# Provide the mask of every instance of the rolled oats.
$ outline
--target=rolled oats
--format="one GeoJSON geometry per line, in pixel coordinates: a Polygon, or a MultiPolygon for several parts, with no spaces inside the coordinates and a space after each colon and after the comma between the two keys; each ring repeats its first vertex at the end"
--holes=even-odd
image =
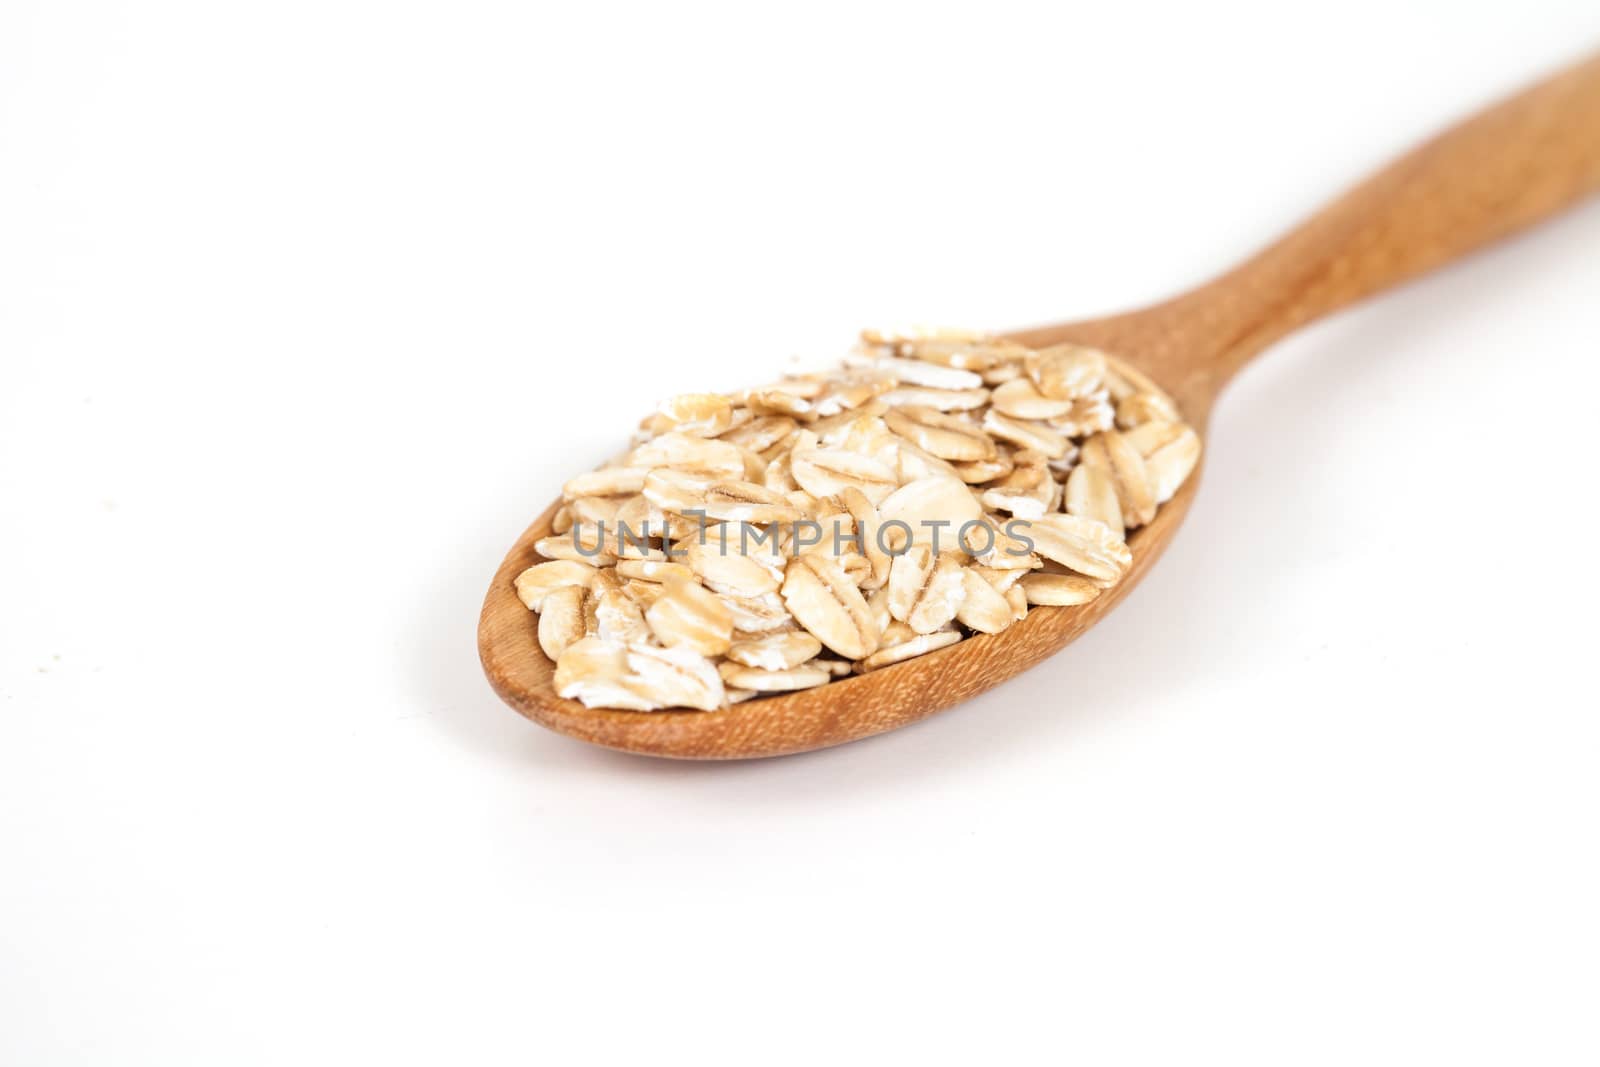
{"type": "Polygon", "coordinates": [[[1145,465],[1157,505],[1167,502],[1192,472],[1199,459],[1201,448],[1199,436],[1188,426],[1166,421],[1150,421],[1126,432],[1125,439],[1144,457],[1145,465]]]}
{"type": "Polygon", "coordinates": [[[675,395],[642,421],[629,449],[603,466],[567,480],[549,533],[533,546],[542,559],[515,578],[516,593],[537,616],[538,645],[555,664],[556,691],[590,706],[644,711],[671,707],[713,711],[771,694],[815,687],[952,646],[970,633],[1001,633],[1037,607],[1071,607],[1089,603],[1121,579],[1133,562],[1125,532],[1147,524],[1195,470],[1202,444],[1166,394],[1143,374],[1102,351],[1068,343],[1037,349],[970,331],[868,331],[838,372],[792,374],[750,391],[675,395]]]}
{"type": "Polygon", "coordinates": [[[936,555],[926,545],[915,545],[894,559],[890,571],[887,606],[891,617],[910,626],[916,633],[929,633],[941,628],[955,617],[964,596],[961,554],[951,551],[936,555]]]}
{"type": "Polygon", "coordinates": [[[1073,446],[1068,438],[1047,425],[1008,417],[992,409],[984,414],[983,429],[991,436],[1008,442],[1020,449],[1038,452],[1050,459],[1059,459],[1067,455],[1073,446]]]}
{"type": "Polygon", "coordinates": [[[991,510],[1008,512],[1018,519],[1037,519],[1056,506],[1062,489],[1046,465],[1046,457],[1039,452],[1024,451],[1014,454],[1014,468],[1011,473],[995,482],[983,492],[981,499],[983,506],[991,510]]]}
{"type": "Polygon", "coordinates": [[[773,669],[765,669],[743,665],[732,661],[722,663],[721,672],[725,684],[760,693],[782,692],[812,688],[826,683],[834,677],[829,671],[820,667],[807,666],[773,669]]]}
{"type": "Polygon", "coordinates": [[[972,563],[969,568],[973,573],[988,583],[998,592],[1004,594],[1017,585],[1027,571],[1019,569],[999,569],[986,566],[979,563],[972,563]]]}
{"type": "Polygon", "coordinates": [[[737,597],[756,597],[777,591],[781,583],[782,561],[773,544],[766,552],[757,547],[757,536],[767,537],[765,532],[753,527],[725,524],[716,534],[705,539],[691,538],[684,549],[684,563],[690,571],[715,591],[737,597]]]}
{"type": "Polygon", "coordinates": [[[1125,543],[1105,524],[1096,520],[1065,514],[1052,514],[1032,523],[1027,533],[1038,554],[1063,566],[1091,578],[1111,582],[1118,581],[1132,561],[1131,553],[1125,543]]]}
{"type": "Polygon", "coordinates": [[[528,608],[536,612],[542,611],[545,598],[560,589],[573,586],[587,590],[599,573],[595,567],[581,561],[554,560],[534,565],[521,572],[515,580],[515,588],[519,597],[528,608]]]}
{"type": "Polygon", "coordinates": [[[654,583],[662,583],[674,579],[694,579],[695,571],[681,563],[650,559],[622,559],[615,565],[619,577],[654,583]]]}
{"type": "Polygon", "coordinates": [[[743,398],[743,402],[749,410],[757,415],[803,417],[811,415],[813,411],[811,402],[793,392],[777,388],[748,391],[743,398]]]}
{"type": "Polygon", "coordinates": [[[924,451],[935,457],[950,461],[977,461],[994,458],[997,451],[995,443],[990,436],[967,419],[942,413],[934,409],[910,405],[887,412],[884,418],[887,427],[895,433],[911,441],[924,451]]]}
{"type": "Polygon", "coordinates": [[[1090,580],[1076,575],[1045,573],[1026,574],[1019,584],[1028,604],[1044,606],[1073,606],[1089,603],[1100,595],[1101,587],[1090,580]]]}
{"type": "Polygon", "coordinates": [[[1004,591],[1004,597],[1011,610],[1012,621],[1021,621],[1028,613],[1029,605],[1024,588],[1020,585],[1016,585],[1004,591]]]}
{"type": "Polygon", "coordinates": [[[674,431],[661,434],[636,448],[628,455],[627,464],[635,468],[660,469],[701,476],[709,480],[740,479],[745,471],[745,459],[739,447],[728,441],[704,438],[681,432],[674,431]]]}
{"type": "Polygon", "coordinates": [[[712,662],[687,646],[657,647],[637,642],[629,645],[626,652],[626,663],[629,673],[623,680],[624,686],[657,708],[682,707],[711,711],[721,707],[725,701],[725,690],[721,676],[712,662]]]}
{"type": "Polygon", "coordinates": [[[920,406],[942,411],[966,411],[980,408],[989,402],[990,395],[987,390],[979,388],[956,390],[939,389],[917,386],[903,386],[884,393],[880,398],[883,403],[891,407],[902,406],[920,406]]]}
{"type": "Polygon", "coordinates": [[[958,478],[970,485],[981,485],[1005,477],[1015,468],[1009,451],[999,451],[994,458],[965,463],[955,464],[953,468],[958,478]]]}
{"type": "Polygon", "coordinates": [[[869,573],[865,579],[858,583],[864,589],[870,591],[883,586],[888,578],[892,559],[879,536],[881,529],[881,518],[876,508],[864,493],[853,487],[844,490],[840,498],[855,522],[855,531],[859,549],[869,565],[869,573]]]}
{"type": "Polygon", "coordinates": [[[565,534],[542,538],[535,543],[535,550],[546,559],[578,563],[593,566],[611,565],[616,562],[615,546],[608,543],[596,526],[580,534],[580,528],[576,526],[565,534]]]}
{"type": "Polygon", "coordinates": [[[1091,448],[1086,444],[1080,461],[1068,476],[1065,485],[1065,510],[1072,515],[1098,520],[1107,525],[1119,538],[1125,534],[1122,510],[1109,460],[1103,447],[1091,448]]]}
{"type": "Polygon", "coordinates": [[[826,670],[834,678],[849,677],[854,671],[854,665],[851,661],[822,656],[812,661],[807,665],[826,670]]]}
{"type": "Polygon", "coordinates": [[[780,492],[749,482],[724,482],[711,485],[705,493],[701,508],[709,518],[727,521],[761,524],[776,522],[792,522],[799,517],[799,513],[780,492]]]}
{"type": "Polygon", "coordinates": [[[661,583],[635,579],[630,579],[623,582],[623,591],[641,610],[647,614],[652,605],[659,599],[664,591],[664,587],[661,583]]]}
{"type": "Polygon", "coordinates": [[[794,419],[782,416],[756,416],[724,433],[720,439],[735,446],[759,453],[774,447],[793,434],[798,425],[794,419]]]}
{"type": "Polygon", "coordinates": [[[1000,362],[992,365],[981,372],[984,383],[992,387],[1000,385],[1020,377],[1025,373],[1024,367],[1017,362],[1000,362]]]}
{"type": "Polygon", "coordinates": [[[1052,427],[1072,438],[1081,438],[1114,427],[1115,418],[1108,394],[1104,390],[1088,396],[1075,399],[1067,413],[1049,420],[1052,427]]]}
{"type": "Polygon", "coordinates": [[[627,593],[614,570],[601,570],[595,576],[591,585],[599,636],[603,639],[626,643],[647,638],[650,633],[640,607],[627,593]]]}
{"type": "Polygon", "coordinates": [[[991,398],[993,409],[1003,415],[1023,420],[1046,420],[1063,417],[1074,410],[1075,398],[1058,399],[1041,393],[1030,378],[1019,377],[998,386],[992,391],[991,398]]]}
{"type": "Polygon", "coordinates": [[[672,578],[666,582],[645,613],[645,621],[656,640],[665,647],[688,647],[704,656],[716,656],[727,652],[732,642],[733,620],[731,611],[715,594],[697,582],[683,578],[672,578]]]}
{"type": "Polygon", "coordinates": [[[1091,348],[1070,344],[1059,344],[1029,354],[1023,359],[1027,372],[1039,392],[1045,396],[1058,399],[1071,400],[1090,395],[1102,387],[1108,368],[1106,354],[1091,348]]]}
{"type": "Polygon", "coordinates": [[[659,705],[624,684],[630,673],[626,646],[597,637],[587,637],[567,647],[556,662],[553,684],[559,697],[580,700],[586,706],[642,711],[654,710],[659,705]]]}
{"type": "Polygon", "coordinates": [[[1143,456],[1122,434],[1114,430],[1107,430],[1085,443],[1085,450],[1095,448],[1102,449],[1115,484],[1125,527],[1132,528],[1147,524],[1154,517],[1156,504],[1154,487],[1151,482],[1143,456]]]}
{"type": "Polygon", "coordinates": [[[563,488],[563,496],[569,502],[580,498],[599,497],[630,496],[641,492],[648,469],[640,467],[614,467],[588,472],[569,480],[563,488]]]}
{"type": "Polygon", "coordinates": [[[757,636],[747,636],[732,643],[727,652],[728,660],[746,666],[775,671],[797,667],[817,657],[823,648],[821,642],[810,633],[796,630],[757,636]]]}
{"type": "Polygon", "coordinates": [[[962,634],[952,629],[926,634],[914,634],[897,643],[881,649],[861,662],[860,671],[866,672],[914,658],[955,644],[962,640],[962,634]]]}
{"type": "Polygon", "coordinates": [[[734,423],[734,410],[729,398],[716,394],[685,394],[669,399],[658,409],[667,429],[698,436],[715,437],[725,433],[734,423]]]}
{"type": "Polygon", "coordinates": [[[984,523],[992,537],[992,544],[988,543],[990,539],[974,531],[968,542],[969,547],[978,563],[988,568],[1025,571],[1039,566],[1041,561],[1027,542],[1018,537],[1012,536],[1011,529],[1024,530],[1023,524],[1012,525],[1016,520],[1004,521],[995,516],[990,515],[984,517],[984,523]]]}
{"type": "Polygon", "coordinates": [[[587,592],[583,586],[572,585],[559,588],[545,597],[539,614],[538,635],[541,648],[552,661],[557,661],[566,649],[585,636],[583,605],[587,592]]]}
{"type": "Polygon", "coordinates": [[[1119,428],[1129,430],[1153,421],[1171,423],[1179,422],[1180,417],[1172,400],[1163,394],[1139,393],[1121,399],[1116,406],[1116,423],[1119,428]]]}
{"type": "Polygon", "coordinates": [[[932,455],[908,441],[902,440],[897,449],[896,466],[900,485],[927,478],[940,478],[962,480],[954,464],[932,455]]]}
{"type": "Polygon", "coordinates": [[[965,524],[982,520],[983,510],[972,490],[956,477],[935,475],[912,480],[901,486],[879,502],[878,511],[884,524],[897,523],[908,533],[913,543],[925,543],[930,541],[934,531],[943,530],[945,540],[950,541],[965,524]]]}
{"type": "Polygon", "coordinates": [[[795,622],[777,591],[751,596],[745,596],[717,591],[718,598],[729,610],[736,630],[754,634],[766,633],[787,629],[795,622]]]}
{"type": "Polygon", "coordinates": [[[575,528],[582,527],[597,529],[603,524],[614,525],[617,515],[624,502],[623,498],[615,496],[587,496],[572,499],[568,505],[574,520],[575,528]]]}
{"type": "Polygon", "coordinates": [[[979,389],[984,383],[982,377],[973,371],[926,361],[878,357],[869,364],[890,379],[897,380],[908,385],[950,391],[961,391],[979,389]]]}
{"type": "Polygon", "coordinates": [[[876,649],[878,641],[877,627],[858,588],[832,561],[823,556],[803,555],[789,560],[782,590],[784,604],[797,622],[827,647],[841,656],[853,660],[863,659],[876,649]]]}
{"type": "Polygon", "coordinates": [[[1013,620],[1013,608],[1002,593],[972,569],[963,569],[960,573],[963,590],[961,602],[955,616],[956,620],[969,629],[983,633],[997,633],[1009,626],[1013,620]]]}
{"type": "Polygon", "coordinates": [[[708,478],[669,469],[664,468],[651,470],[642,483],[642,495],[649,505],[660,511],[682,515],[689,511],[702,508],[708,491],[715,482],[708,478]]]}
{"type": "Polygon", "coordinates": [[[899,483],[898,475],[890,466],[872,457],[842,450],[817,448],[795,452],[791,457],[791,471],[797,485],[814,496],[836,495],[847,488],[856,488],[876,505],[892,492],[899,483]]]}

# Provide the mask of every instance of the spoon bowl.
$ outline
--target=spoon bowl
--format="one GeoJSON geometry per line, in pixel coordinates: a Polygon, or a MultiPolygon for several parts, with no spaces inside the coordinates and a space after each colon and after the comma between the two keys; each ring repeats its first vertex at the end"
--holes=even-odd
{"type": "MultiPolygon", "coordinates": [[[[1185,421],[1204,437],[1218,391],[1249,359],[1292,330],[1551,216],[1600,186],[1600,56],[1595,56],[1480,114],[1403,157],[1234,270],[1178,298],[1135,312],[1010,335],[1036,348],[1068,340],[1106,350],[1148,375],[1174,398],[1185,421]]],[[[555,695],[552,664],[539,648],[536,618],[515,595],[514,578],[541,559],[533,544],[550,533],[557,501],[521,535],[493,578],[480,619],[479,649],[486,676],[503,701],[527,717],[558,732],[607,747],[660,756],[699,759],[766,757],[831,746],[905,726],[1002,683],[1050,656],[1081,635],[1127,596],[1161,555],[1185,517],[1200,482],[1198,467],[1175,496],[1127,540],[1134,560],[1122,580],[1089,604],[1068,608],[1035,607],[1019,622],[998,634],[973,636],[948,648],[814,688],[752,700],[722,710],[637,712],[592,708],[555,695]]]]}
{"type": "MultiPolygon", "coordinates": [[[[1199,480],[1198,466],[1173,498],[1161,506],[1154,520],[1128,536],[1133,562],[1121,580],[1090,603],[1074,607],[1033,607],[1021,621],[995,635],[976,634],[948,648],[814,688],[752,700],[717,712],[685,711],[632,712],[590,707],[554,694],[554,665],[542,654],[537,637],[537,619],[516,596],[513,581],[524,569],[544,560],[532,546],[549,533],[559,502],[553,503],[520,537],[492,581],[480,624],[480,652],[490,683],[506,703],[534,721],[562,733],[608,747],[679,758],[743,758],[784,754],[831,746],[905,726],[995,686],[1047,658],[1089,629],[1130,592],[1165,549],[1185,517],[1199,480]]],[[[1203,436],[1205,409],[1183,408],[1187,422],[1203,436]]],[[[1100,332],[1090,325],[1061,333],[1087,343],[1100,332]]]]}

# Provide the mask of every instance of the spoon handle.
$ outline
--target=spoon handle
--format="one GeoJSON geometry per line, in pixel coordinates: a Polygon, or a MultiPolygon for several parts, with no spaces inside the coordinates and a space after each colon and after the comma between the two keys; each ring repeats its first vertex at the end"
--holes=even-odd
{"type": "MultiPolygon", "coordinates": [[[[1298,327],[1547,218],[1600,187],[1600,53],[1474,116],[1417,148],[1350,191],[1236,269],[1165,304],[1095,323],[1098,336],[1114,343],[1124,338],[1139,350],[1148,371],[1186,397],[1206,404],[1237,369],[1269,344],[1298,327]]],[[[1055,340],[1056,328],[1019,334],[1033,344],[1055,340]]]]}

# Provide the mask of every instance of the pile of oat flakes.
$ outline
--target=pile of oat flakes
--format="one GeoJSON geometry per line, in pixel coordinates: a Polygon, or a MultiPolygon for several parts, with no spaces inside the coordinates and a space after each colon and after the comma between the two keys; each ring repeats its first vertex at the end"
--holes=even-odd
{"type": "Polygon", "coordinates": [[[743,393],[676,396],[643,421],[633,447],[612,463],[567,482],[551,534],[535,545],[543,559],[516,578],[517,593],[538,618],[539,644],[554,663],[557,692],[591,706],[637,710],[722,708],[761,695],[808,688],[948,647],[972,633],[997,633],[1025,617],[1030,607],[1084,605],[1118,582],[1131,562],[1126,532],[1149,522],[1194,469],[1202,445],[1166,395],[1143,375],[1101,351],[1070,344],[1035,350],[987,335],[956,331],[867,332],[838,370],[795,375],[743,393]]]}

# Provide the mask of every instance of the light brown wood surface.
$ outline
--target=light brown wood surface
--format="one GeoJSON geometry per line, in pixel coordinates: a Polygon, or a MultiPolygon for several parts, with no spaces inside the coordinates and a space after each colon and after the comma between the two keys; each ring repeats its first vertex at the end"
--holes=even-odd
{"type": "MultiPolygon", "coordinates": [[[[1022,331],[1012,336],[1036,346],[1069,339],[1103,348],[1133,363],[1168,389],[1203,436],[1216,395],[1237,370],[1266,346],[1298,327],[1553,215],[1600,186],[1600,56],[1596,56],[1490,109],[1420,147],[1354,189],[1238,268],[1187,294],[1147,309],[1084,322],[1022,331]]],[[[1094,602],[1078,608],[1034,608],[1023,621],[994,636],[981,635],[898,665],[797,693],[754,700],[717,712],[629,712],[590,708],[555,696],[551,684],[553,669],[536,642],[537,619],[514,594],[514,576],[540,559],[531,546],[549,532],[554,504],[521,535],[492,580],[479,625],[480,656],[491,686],[511,707],[544,726],[596,744],[653,755],[706,759],[765,757],[830,746],[904,726],[999,684],[1060,650],[1115,607],[1157,560],[1187,513],[1200,481],[1198,470],[1150,524],[1129,537],[1135,560],[1124,581],[1094,602]]]]}

